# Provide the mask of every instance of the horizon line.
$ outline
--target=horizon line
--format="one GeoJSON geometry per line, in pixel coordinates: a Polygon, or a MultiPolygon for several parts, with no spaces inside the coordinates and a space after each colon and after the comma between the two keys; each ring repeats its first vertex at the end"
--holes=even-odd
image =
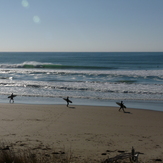
{"type": "Polygon", "coordinates": [[[45,52],[50,53],[140,53],[140,52],[144,53],[148,53],[152,52],[150,53],[155,52],[163,52],[163,51],[0,51],[0,53],[32,53],[30,52],[37,53],[47,53],[45,52]]]}

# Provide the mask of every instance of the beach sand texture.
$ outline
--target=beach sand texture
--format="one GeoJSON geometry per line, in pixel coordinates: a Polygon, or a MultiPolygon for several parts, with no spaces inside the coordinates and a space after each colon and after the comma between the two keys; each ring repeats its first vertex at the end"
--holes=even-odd
{"type": "Polygon", "coordinates": [[[65,150],[71,150],[74,155],[82,159],[92,158],[97,160],[106,159],[115,156],[120,153],[117,151],[123,151],[130,152],[133,145],[136,151],[143,153],[138,157],[143,160],[163,159],[163,112],[126,108],[126,113],[119,112],[117,107],[84,106],[70,106],[69,108],[64,105],[41,105],[19,104],[0,104],[0,137],[1,141],[12,142],[14,146],[24,148],[28,147],[35,148],[40,147],[44,145],[48,145],[57,150],[65,149],[65,150]]]}

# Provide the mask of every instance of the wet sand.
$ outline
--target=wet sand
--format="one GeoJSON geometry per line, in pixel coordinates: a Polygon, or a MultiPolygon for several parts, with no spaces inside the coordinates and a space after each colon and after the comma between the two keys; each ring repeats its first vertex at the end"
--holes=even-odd
{"type": "MultiPolygon", "coordinates": [[[[127,108],[125,113],[119,112],[117,107],[83,106],[78,106],[70,105],[69,108],[64,105],[41,105],[19,104],[0,104],[0,137],[1,141],[9,142],[13,143],[15,148],[24,148],[29,147],[33,149],[36,148],[44,148],[47,146],[51,147],[57,151],[63,150],[70,151],[77,157],[83,159],[92,158],[96,160],[106,159],[120,154],[118,151],[130,152],[133,145],[136,151],[143,153],[138,157],[145,161],[155,159],[163,159],[163,112],[155,111],[143,110],[127,108]]],[[[53,151],[47,150],[48,153],[53,151]]]]}

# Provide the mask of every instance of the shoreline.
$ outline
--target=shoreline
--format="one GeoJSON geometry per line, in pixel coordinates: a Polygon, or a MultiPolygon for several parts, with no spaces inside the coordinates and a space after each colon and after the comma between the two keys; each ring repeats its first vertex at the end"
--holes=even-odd
{"type": "MultiPolygon", "coordinates": [[[[149,162],[148,160],[157,159],[163,159],[162,155],[163,145],[162,147],[163,142],[162,138],[163,134],[163,112],[147,110],[127,108],[126,113],[120,112],[118,111],[118,107],[98,106],[69,105],[71,106],[67,107],[64,105],[54,105],[22,104],[0,104],[0,137],[1,141],[11,142],[14,146],[14,148],[25,148],[29,147],[34,150],[34,149],[39,148],[43,150],[47,145],[58,151],[65,149],[65,151],[72,151],[73,155],[81,159],[93,158],[95,160],[107,159],[109,157],[113,157],[120,153],[117,151],[123,151],[130,152],[133,145],[135,150],[144,154],[139,156],[141,160],[149,162]]],[[[55,152],[47,149],[45,152],[50,153],[55,152]]]]}
{"type": "MultiPolygon", "coordinates": [[[[15,104],[31,104],[52,105],[66,105],[66,103],[63,99],[62,97],[58,98],[48,97],[32,97],[22,96],[18,96],[14,98],[15,100],[15,104]]],[[[142,109],[159,111],[163,111],[163,101],[147,100],[123,100],[123,101],[127,108],[142,109]]],[[[121,101],[121,99],[114,100],[110,100],[92,99],[86,99],[72,98],[70,97],[73,103],[69,105],[75,105],[94,106],[105,106],[116,107],[120,107],[115,103],[121,101]]],[[[0,103],[9,103],[9,100],[6,95],[0,95],[0,103]]]]}
{"type": "MultiPolygon", "coordinates": [[[[84,105],[80,104],[71,104],[70,102],[69,107],[67,107],[66,102],[65,104],[61,103],[63,104],[57,104],[53,103],[55,104],[48,103],[50,104],[42,103],[44,104],[34,103],[0,103],[0,105],[21,105],[19,106],[28,105],[33,107],[36,106],[52,106],[56,107],[54,106],[60,107],[58,106],[64,107],[71,108],[80,107],[84,106],[82,107],[102,107],[111,108],[115,108],[118,112],[119,108],[118,106],[113,106],[99,105],[83,104],[84,105]]],[[[136,108],[132,107],[134,108],[129,107],[125,108],[126,113],[129,111],[127,111],[128,109],[135,110],[145,111],[158,112],[163,112],[162,110],[156,110],[148,109],[136,108]]]]}

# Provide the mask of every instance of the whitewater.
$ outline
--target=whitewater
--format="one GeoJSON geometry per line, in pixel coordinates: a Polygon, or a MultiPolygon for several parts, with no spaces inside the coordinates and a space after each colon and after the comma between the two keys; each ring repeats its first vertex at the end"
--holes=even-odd
{"type": "Polygon", "coordinates": [[[162,65],[163,57],[162,53],[5,53],[1,53],[0,70],[0,90],[1,102],[8,102],[6,97],[12,93],[16,94],[18,102],[30,101],[24,99],[36,99],[31,102],[41,103],[38,100],[44,101],[44,103],[55,103],[55,99],[61,99],[68,96],[76,101],[89,100],[102,105],[107,105],[108,102],[114,103],[121,100],[131,103],[131,101],[142,102],[146,101],[151,102],[151,101],[161,103],[163,102],[163,70],[162,65]]]}

